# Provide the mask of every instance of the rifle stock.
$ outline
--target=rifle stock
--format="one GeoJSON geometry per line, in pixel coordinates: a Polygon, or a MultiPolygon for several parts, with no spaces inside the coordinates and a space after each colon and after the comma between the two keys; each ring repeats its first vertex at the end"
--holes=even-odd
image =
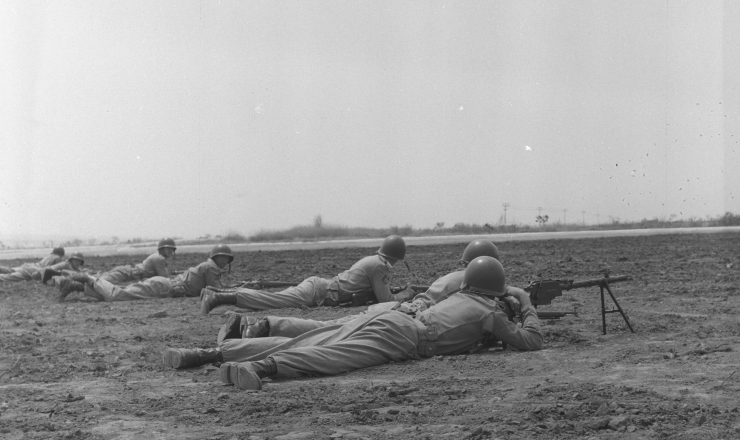
{"type": "MultiPolygon", "coordinates": [[[[418,293],[424,292],[428,290],[429,286],[421,285],[410,285],[407,287],[409,287],[418,293]]],[[[391,288],[390,287],[391,293],[395,294],[400,292],[406,289],[406,287],[404,286],[393,286],[391,288]]]]}
{"type": "Polygon", "coordinates": [[[272,281],[245,281],[237,284],[235,287],[242,287],[252,289],[274,288],[281,287],[289,287],[298,286],[300,282],[273,281],[272,281]]]}

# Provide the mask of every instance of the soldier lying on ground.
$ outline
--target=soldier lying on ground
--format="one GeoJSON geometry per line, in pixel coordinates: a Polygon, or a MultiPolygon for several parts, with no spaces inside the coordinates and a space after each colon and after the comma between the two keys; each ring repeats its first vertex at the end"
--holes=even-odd
{"type": "MultiPolygon", "coordinates": [[[[498,249],[490,240],[474,240],[465,248],[459,261],[460,269],[444,276],[433,282],[426,291],[418,294],[409,302],[405,303],[395,302],[389,302],[372,305],[362,314],[390,310],[396,310],[410,314],[421,312],[446,299],[454,293],[459,291],[464,277],[464,268],[474,259],[483,256],[489,256],[498,260],[500,256],[498,249]]],[[[274,336],[295,337],[317,328],[346,323],[363,315],[351,315],[332,320],[324,321],[298,318],[271,316],[258,318],[244,314],[232,314],[227,319],[219,332],[217,343],[220,344],[224,339],[274,336]]],[[[507,296],[505,300],[512,303],[510,307],[515,307],[513,297],[507,296]]]]}
{"type": "Polygon", "coordinates": [[[47,273],[57,273],[66,275],[70,275],[88,270],[84,268],[85,262],[83,254],[79,252],[73,252],[66,261],[62,261],[47,267],[43,267],[36,269],[32,267],[27,267],[11,274],[1,275],[0,278],[6,281],[20,281],[27,280],[48,281],[47,273]]]}
{"type": "Polygon", "coordinates": [[[221,287],[220,279],[224,268],[232,262],[234,257],[229,246],[221,244],[216,246],[212,249],[208,260],[195,267],[192,267],[173,278],[157,276],[123,287],[116,286],[102,277],[93,277],[86,274],[80,274],[72,275],[69,280],[77,283],[64,286],[60,285],[60,300],[64,300],[71,291],[83,291],[86,296],[106,301],[120,301],[139,300],[169,297],[197,296],[204,287],[221,287]]]}
{"type": "Polygon", "coordinates": [[[34,280],[32,279],[40,280],[40,275],[37,273],[42,269],[57,264],[64,261],[63,259],[65,252],[63,247],[57,247],[53,249],[51,254],[45,257],[37,263],[25,263],[20,266],[14,267],[0,266],[0,281],[17,281],[34,280]]]}
{"type": "MultiPolygon", "coordinates": [[[[170,267],[170,261],[174,259],[176,248],[174,240],[170,238],[164,238],[159,241],[157,252],[150,255],[140,263],[134,266],[130,265],[126,265],[118,266],[97,276],[98,280],[105,280],[113,284],[122,284],[151,278],[155,276],[168,277],[172,275],[170,267]]],[[[56,285],[59,286],[63,297],[74,291],[84,291],[84,287],[80,282],[67,278],[57,277],[64,274],[47,268],[42,277],[42,283],[46,284],[47,281],[53,277],[56,285]]]]}
{"type": "Polygon", "coordinates": [[[226,291],[216,291],[205,289],[201,294],[201,313],[206,315],[214,308],[221,305],[235,305],[240,308],[252,310],[261,310],[299,307],[332,306],[352,302],[354,295],[374,295],[379,302],[402,301],[412,297],[416,293],[410,288],[393,295],[390,290],[390,273],[392,266],[405,258],[406,248],[404,240],[398,236],[389,236],[383,242],[376,255],[366,257],[358,261],[348,270],[331,279],[326,279],[314,276],[305,280],[298,285],[279,292],[271,292],[242,288],[226,291]]]}
{"type": "Polygon", "coordinates": [[[481,344],[490,345],[497,341],[502,341],[520,350],[536,350],[541,348],[543,339],[537,314],[526,293],[519,288],[511,291],[521,304],[522,328],[511,322],[499,306],[498,298],[505,294],[505,279],[503,267],[496,259],[487,256],[475,259],[466,268],[461,291],[453,294],[447,299],[414,316],[394,310],[367,314],[350,322],[317,329],[295,338],[277,337],[242,339],[226,339],[218,349],[205,350],[169,349],[163,353],[165,367],[183,368],[214,362],[224,362],[220,368],[220,375],[223,382],[241,389],[260,390],[265,377],[293,378],[311,375],[332,375],[382,364],[438,355],[451,355],[465,353],[481,344]]]}

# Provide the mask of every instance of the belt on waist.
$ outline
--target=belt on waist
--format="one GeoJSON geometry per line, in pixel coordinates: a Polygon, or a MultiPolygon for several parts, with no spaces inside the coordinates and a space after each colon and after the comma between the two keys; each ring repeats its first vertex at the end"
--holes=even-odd
{"type": "Polygon", "coordinates": [[[419,342],[417,348],[417,355],[424,357],[433,357],[435,354],[437,346],[436,342],[438,337],[438,334],[436,328],[432,326],[427,326],[417,319],[412,319],[416,325],[419,342]]]}
{"type": "Polygon", "coordinates": [[[188,291],[187,290],[183,284],[179,279],[176,278],[171,281],[171,284],[173,289],[173,293],[177,296],[187,296],[188,291]]]}
{"type": "Polygon", "coordinates": [[[339,280],[335,277],[330,280],[327,286],[327,298],[336,298],[336,304],[342,304],[351,303],[353,299],[353,294],[343,291],[340,287],[339,280]]]}

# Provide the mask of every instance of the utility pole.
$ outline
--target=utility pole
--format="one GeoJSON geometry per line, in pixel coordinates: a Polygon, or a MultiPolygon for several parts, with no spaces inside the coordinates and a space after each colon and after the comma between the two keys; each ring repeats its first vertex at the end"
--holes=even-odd
{"type": "Polygon", "coordinates": [[[567,209],[563,209],[564,219],[564,225],[567,224],[566,215],[567,209]]]}
{"type": "Polygon", "coordinates": [[[543,209],[542,207],[538,207],[536,208],[538,211],[538,216],[541,216],[541,212],[543,209]]]}
{"type": "Polygon", "coordinates": [[[504,213],[504,226],[506,226],[506,212],[509,206],[511,205],[508,203],[503,203],[504,213]]]}
{"type": "Polygon", "coordinates": [[[585,210],[582,211],[583,219],[583,225],[585,228],[585,210]]]}

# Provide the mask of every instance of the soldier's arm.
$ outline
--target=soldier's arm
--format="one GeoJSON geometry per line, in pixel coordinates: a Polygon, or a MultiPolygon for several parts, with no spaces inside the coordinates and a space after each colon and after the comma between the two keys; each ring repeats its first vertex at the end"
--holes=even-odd
{"type": "Polygon", "coordinates": [[[533,306],[530,304],[521,308],[521,314],[523,321],[521,328],[509,320],[506,314],[502,311],[498,310],[488,316],[484,324],[484,332],[489,334],[495,339],[506,343],[522,351],[537,350],[541,349],[543,345],[543,337],[540,330],[540,323],[536,311],[533,306]]]}
{"type": "Polygon", "coordinates": [[[395,296],[391,293],[390,286],[389,274],[382,270],[375,270],[371,279],[371,283],[372,289],[379,303],[392,301],[396,301],[395,296]]]}
{"type": "Polygon", "coordinates": [[[172,273],[169,266],[169,262],[163,257],[154,260],[153,265],[156,275],[164,277],[171,277],[172,273]]]}
{"type": "Polygon", "coordinates": [[[205,273],[205,278],[206,286],[213,287],[221,287],[221,278],[222,272],[216,267],[208,267],[205,273]]]}

